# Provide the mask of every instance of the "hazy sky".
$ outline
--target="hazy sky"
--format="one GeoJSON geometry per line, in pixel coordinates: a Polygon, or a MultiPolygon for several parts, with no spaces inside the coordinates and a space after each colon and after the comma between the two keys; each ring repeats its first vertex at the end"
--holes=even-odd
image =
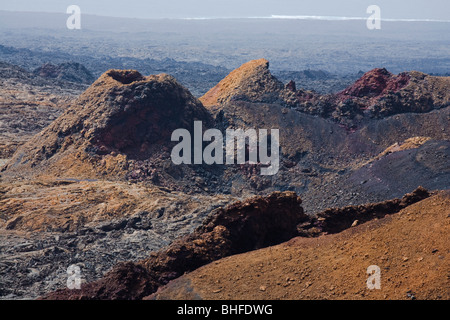
{"type": "Polygon", "coordinates": [[[0,0],[0,10],[23,11],[58,12],[65,13],[67,7],[72,4],[80,6],[82,13],[93,14],[107,16],[145,18],[185,18],[208,17],[252,17],[276,15],[310,15],[328,16],[367,17],[366,8],[373,4],[380,6],[383,18],[393,19],[423,19],[450,20],[450,0],[165,0],[161,1],[145,0],[42,0],[0,0]]]}

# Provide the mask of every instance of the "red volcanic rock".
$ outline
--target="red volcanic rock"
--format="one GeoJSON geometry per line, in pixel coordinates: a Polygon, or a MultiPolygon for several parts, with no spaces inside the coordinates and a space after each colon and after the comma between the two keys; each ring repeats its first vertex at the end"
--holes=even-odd
{"type": "Polygon", "coordinates": [[[339,93],[338,96],[340,96],[344,99],[350,97],[377,97],[385,94],[388,92],[396,92],[406,86],[410,80],[410,76],[406,73],[402,73],[396,76],[391,73],[384,68],[376,68],[366,73],[351,86],[339,93]]]}
{"type": "Polygon", "coordinates": [[[365,112],[369,117],[380,118],[400,113],[411,112],[424,113],[432,110],[446,107],[450,105],[450,94],[448,89],[450,85],[450,77],[442,77],[430,76],[416,71],[406,72],[395,75],[383,68],[377,68],[366,73],[353,84],[344,90],[335,94],[329,94],[325,95],[313,94],[300,90],[296,91],[297,102],[296,109],[303,112],[329,117],[345,125],[351,126],[354,119],[362,119],[365,112]]]}

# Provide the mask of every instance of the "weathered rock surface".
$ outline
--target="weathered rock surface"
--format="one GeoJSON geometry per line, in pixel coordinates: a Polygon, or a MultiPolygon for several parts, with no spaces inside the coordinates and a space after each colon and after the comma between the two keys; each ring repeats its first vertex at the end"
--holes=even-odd
{"type": "Polygon", "coordinates": [[[135,264],[130,263],[120,264],[100,280],[83,285],[81,290],[59,290],[43,297],[47,299],[141,299],[154,292],[162,285],[186,272],[194,270],[201,266],[224,257],[276,244],[287,240],[296,234],[296,225],[307,219],[300,205],[302,200],[294,193],[286,192],[284,193],[274,193],[266,197],[257,197],[238,202],[216,210],[191,234],[175,241],[167,248],[153,253],[147,258],[135,264]]]}
{"type": "Polygon", "coordinates": [[[0,299],[26,299],[35,298],[58,289],[66,287],[67,277],[67,268],[72,265],[80,267],[83,281],[90,282],[100,279],[118,263],[126,261],[135,262],[148,257],[149,252],[156,251],[168,245],[175,239],[191,233],[199,226],[208,214],[218,208],[237,200],[225,195],[198,195],[194,197],[180,192],[171,192],[159,188],[114,181],[81,181],[52,179],[54,180],[22,181],[0,184],[0,295],[0,299]],[[40,271],[32,277],[27,276],[31,269],[40,271]]]}

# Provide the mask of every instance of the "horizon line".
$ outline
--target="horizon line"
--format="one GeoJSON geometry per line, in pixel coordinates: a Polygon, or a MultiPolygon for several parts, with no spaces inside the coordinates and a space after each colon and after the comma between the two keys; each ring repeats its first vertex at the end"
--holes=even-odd
{"type": "MultiPolygon", "coordinates": [[[[333,21],[340,21],[363,20],[367,20],[369,17],[357,17],[335,16],[309,15],[273,15],[269,16],[260,16],[238,17],[198,17],[176,18],[171,19],[194,20],[200,20],[239,19],[263,19],[286,20],[310,20],[333,21]]],[[[450,22],[450,20],[431,19],[427,19],[423,18],[421,19],[405,18],[381,18],[380,21],[395,22],[450,22]]]]}
{"type": "MultiPolygon", "coordinates": [[[[96,16],[100,17],[111,18],[136,19],[141,20],[195,20],[243,20],[247,19],[262,20],[266,19],[269,20],[304,20],[327,21],[351,21],[366,20],[370,17],[360,17],[338,16],[314,15],[281,15],[259,16],[238,16],[234,17],[230,16],[226,17],[173,17],[157,17],[159,18],[143,17],[119,16],[103,15],[95,13],[83,13],[86,15],[96,16]]],[[[391,22],[433,22],[450,23],[450,20],[434,19],[422,18],[418,19],[414,18],[381,18],[380,21],[391,22]]],[[[33,11],[20,11],[0,9],[0,12],[23,13],[35,13],[58,14],[66,14],[65,12],[33,11]]]]}

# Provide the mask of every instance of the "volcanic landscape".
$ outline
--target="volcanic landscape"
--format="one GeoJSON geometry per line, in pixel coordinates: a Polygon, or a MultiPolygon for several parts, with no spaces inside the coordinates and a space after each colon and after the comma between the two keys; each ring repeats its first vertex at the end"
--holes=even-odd
{"type": "Polygon", "coordinates": [[[0,299],[9,299],[325,299],[449,299],[450,169],[450,77],[407,71],[396,74],[380,66],[365,73],[342,90],[326,93],[303,88],[302,83],[281,81],[271,72],[268,59],[256,59],[240,65],[198,98],[170,74],[143,75],[137,70],[110,69],[96,79],[84,66],[76,63],[46,64],[32,72],[8,63],[1,63],[0,92],[0,299]],[[185,164],[175,165],[170,154],[177,142],[171,141],[171,132],[181,128],[193,133],[195,121],[201,121],[205,130],[216,129],[224,134],[227,129],[279,129],[280,169],[275,175],[260,175],[263,164],[249,162],[231,165],[185,164]],[[380,266],[382,278],[381,290],[371,290],[366,286],[367,268],[372,265],[380,266]],[[67,289],[67,267],[75,265],[81,269],[81,289],[67,289]]]}

